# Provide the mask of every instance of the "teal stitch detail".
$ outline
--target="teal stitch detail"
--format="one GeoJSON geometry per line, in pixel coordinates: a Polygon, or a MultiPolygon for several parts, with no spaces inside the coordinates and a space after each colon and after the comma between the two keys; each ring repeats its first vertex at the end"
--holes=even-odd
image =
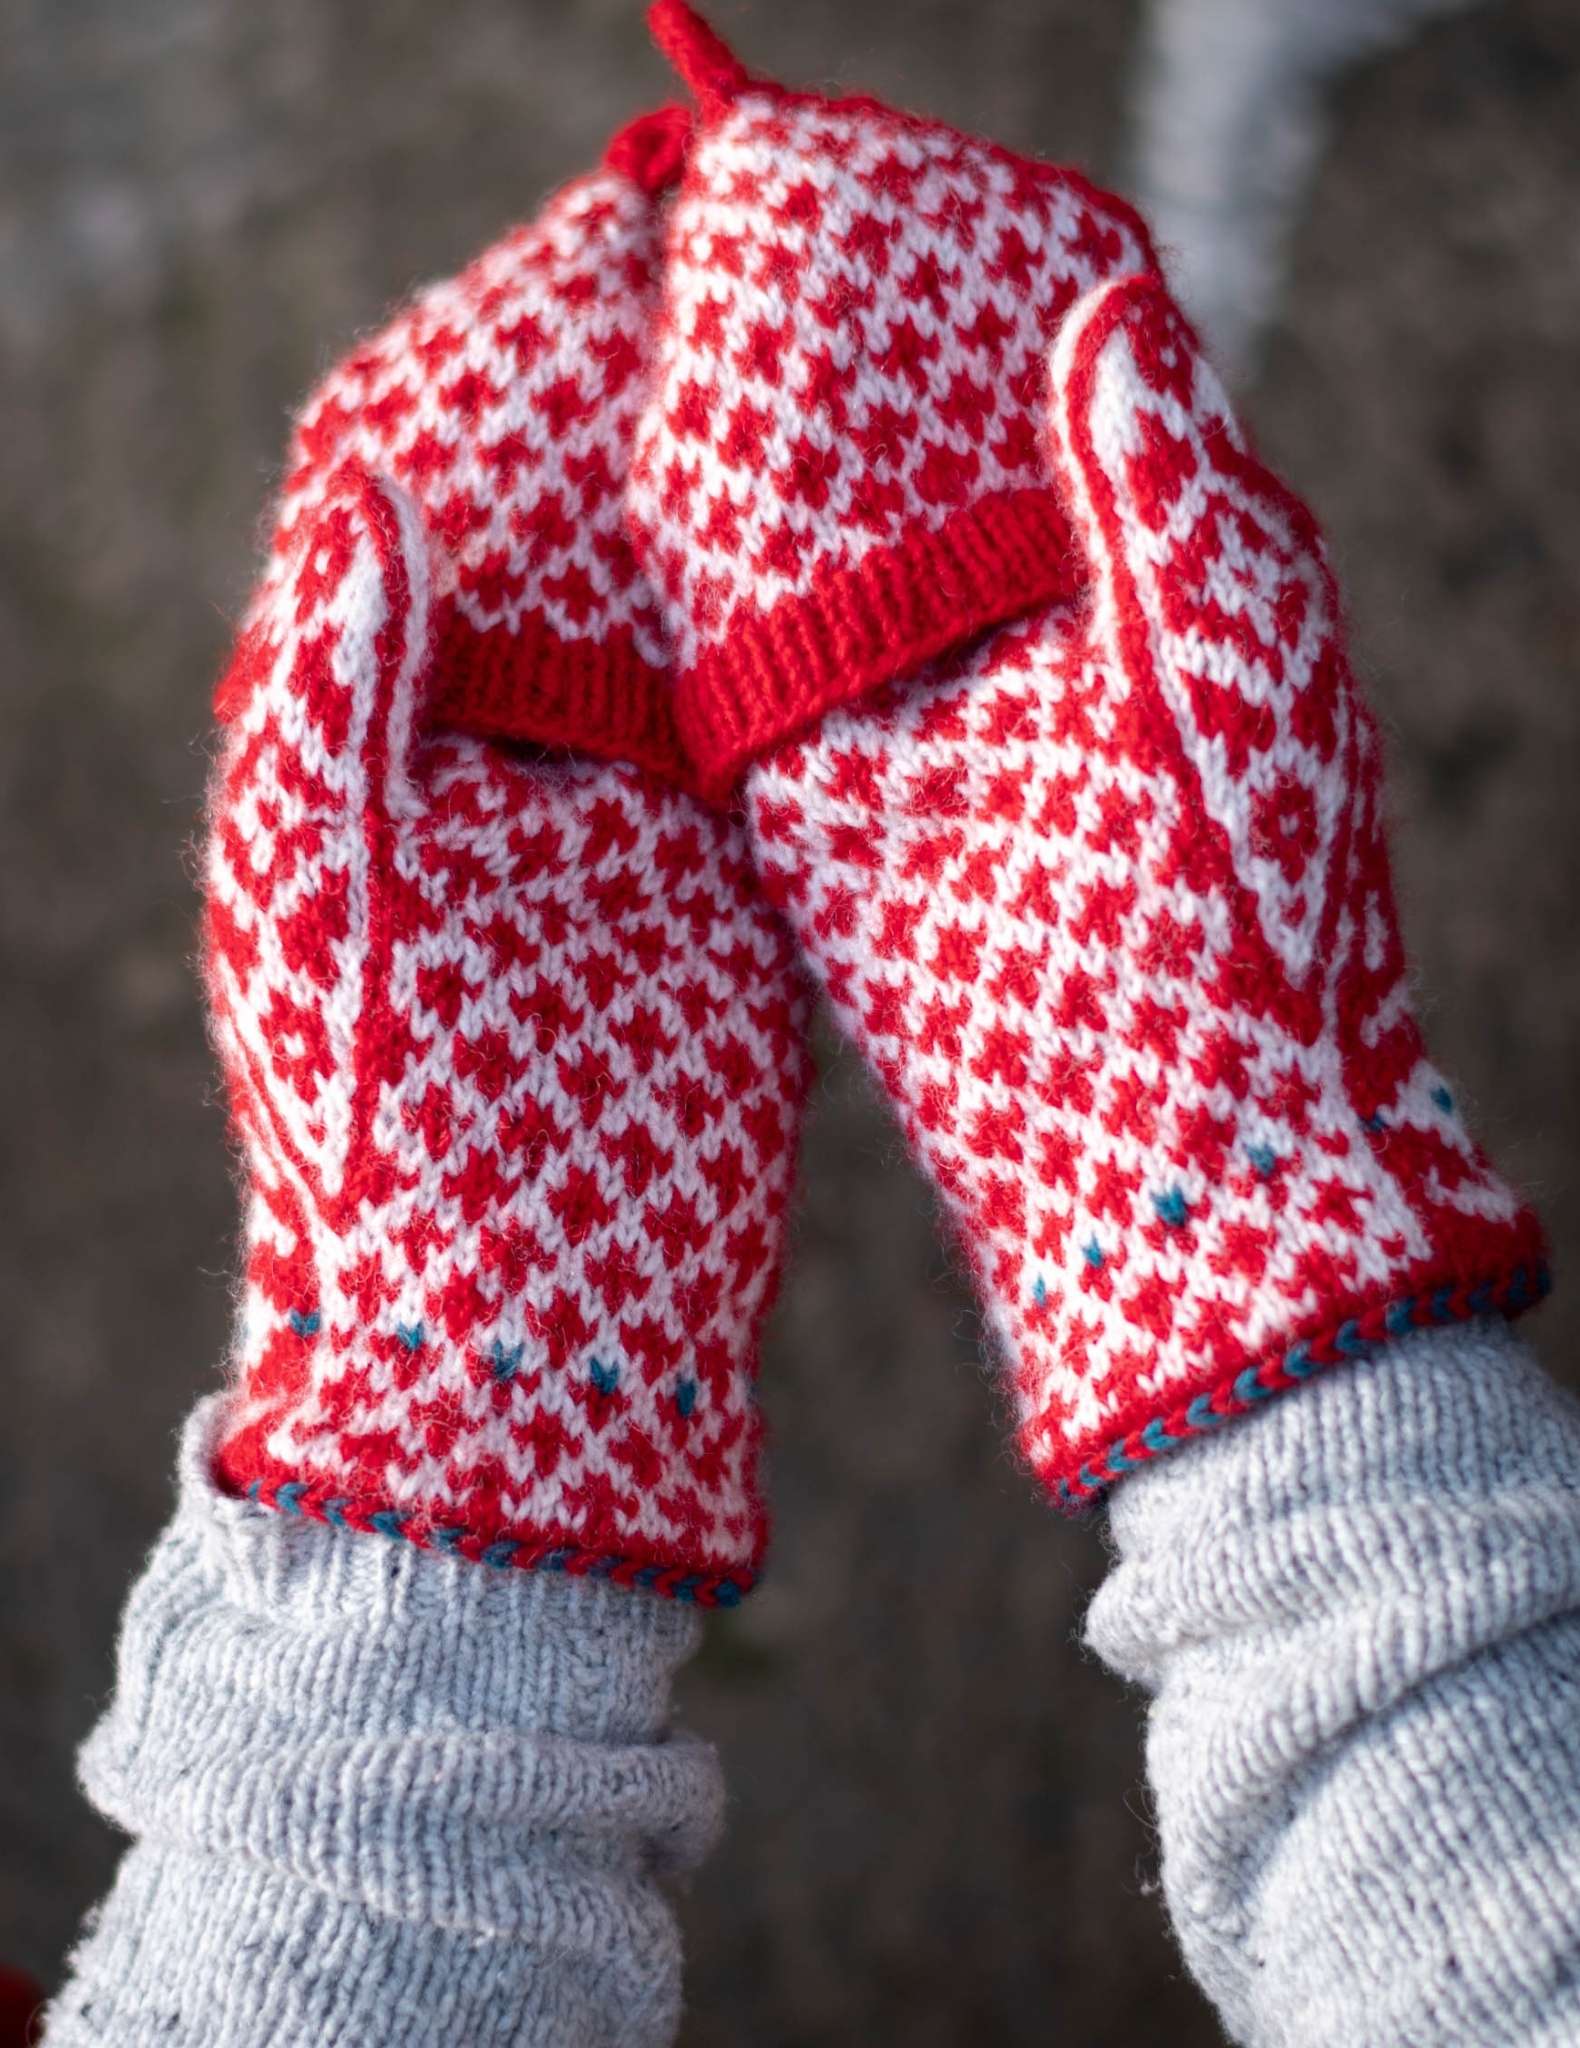
{"type": "Polygon", "coordinates": [[[1103,1267],[1105,1255],[1103,1250],[1094,1236],[1083,1248],[1083,1257],[1087,1264],[1094,1269],[1103,1267]]]}
{"type": "Polygon", "coordinates": [[[321,1326],[321,1312],[316,1308],[306,1313],[293,1309],[288,1316],[288,1323],[293,1332],[300,1337],[309,1337],[317,1334],[321,1326]]]}
{"type": "Polygon", "coordinates": [[[1247,1145],[1246,1152],[1250,1163],[1259,1177],[1265,1180],[1272,1177],[1279,1163],[1277,1154],[1267,1145],[1247,1145]]]}
{"type": "Polygon", "coordinates": [[[414,1354],[424,1346],[426,1338],[425,1326],[421,1321],[413,1325],[396,1324],[395,1334],[399,1342],[410,1352],[414,1354]]]}
{"type": "MultiPolygon", "coordinates": [[[[654,1564],[633,1573],[631,1583],[646,1586],[664,1584],[663,1589],[687,1603],[735,1607],[757,1582],[758,1574],[748,1572],[736,1577],[693,1573],[674,1581],[672,1567],[654,1564]]],[[[435,1528],[415,1538],[407,1526],[414,1518],[412,1512],[387,1509],[370,1516],[367,1525],[386,1537],[418,1542],[448,1553],[453,1552],[466,1540],[467,1530],[458,1526],[435,1528]]],[[[575,1568],[605,1578],[628,1569],[628,1560],[617,1556],[594,1555],[571,1546],[549,1551],[535,1561],[538,1568],[559,1571],[575,1568]]],[[[258,1478],[247,1485],[244,1498],[292,1513],[303,1514],[302,1497],[310,1490],[308,1481],[290,1481],[275,1485],[258,1478]]],[[[497,1539],[479,1554],[481,1562],[497,1567],[512,1564],[526,1547],[519,1539],[497,1539]]],[[[347,1528],[346,1511],[355,1505],[349,1496],[337,1496],[322,1504],[325,1519],[347,1528]]]]}
{"type": "Polygon", "coordinates": [[[1154,1195],[1153,1201],[1156,1212],[1165,1225],[1174,1229],[1183,1228],[1189,1219],[1190,1208],[1182,1189],[1177,1186],[1162,1195],[1154,1195]]]}
{"type": "MultiPolygon", "coordinates": [[[[1544,1296],[1552,1281],[1545,1264],[1531,1269],[1521,1266],[1501,1282],[1487,1282],[1462,1298],[1473,1313],[1495,1304],[1516,1309],[1544,1296]]],[[[1161,1418],[1153,1418],[1130,1441],[1138,1441],[1148,1453],[1162,1454],[1193,1434],[1217,1428],[1239,1411],[1215,1412],[1208,1394],[1192,1399],[1185,1416],[1186,1437],[1170,1432],[1161,1418]]],[[[1423,1319],[1443,1322],[1460,1317],[1453,1287],[1441,1287],[1429,1295],[1416,1295],[1390,1304],[1384,1312],[1385,1329],[1393,1335],[1417,1328],[1423,1319]]],[[[1055,1495],[1062,1509],[1081,1510],[1089,1498],[1105,1493],[1118,1474],[1133,1469],[1138,1461],[1117,1447],[1105,1453],[1112,1469],[1100,1477],[1084,1464],[1074,1481],[1060,1477],[1055,1495]]],[[[1351,1356],[1368,1352],[1376,1341],[1362,1334],[1356,1318],[1341,1324],[1333,1340],[1336,1349],[1351,1356]]],[[[1257,1367],[1248,1367],[1233,1381],[1232,1396],[1245,1404],[1271,1397],[1276,1388],[1257,1383],[1257,1367]]],[[[1306,1343],[1292,1347],[1283,1364],[1292,1377],[1305,1378],[1331,1362],[1313,1358],[1306,1343]]]]}
{"type": "Polygon", "coordinates": [[[1032,1298],[1035,1305],[1039,1308],[1045,1307],[1049,1297],[1048,1287],[1045,1279],[1039,1275],[1032,1289],[1032,1298]]]}
{"type": "Polygon", "coordinates": [[[589,1375],[595,1388],[601,1395],[610,1396],[615,1392],[619,1382],[619,1365],[604,1366],[596,1357],[590,1361],[589,1375]]]}
{"type": "Polygon", "coordinates": [[[695,1408],[698,1390],[696,1382],[689,1377],[684,1377],[677,1384],[675,1398],[677,1410],[683,1420],[689,1419],[695,1408]]]}
{"type": "Polygon", "coordinates": [[[1446,1115],[1453,1115],[1455,1110],[1454,1096],[1446,1086],[1439,1084],[1431,1090],[1431,1099],[1435,1106],[1446,1115]]]}
{"type": "Polygon", "coordinates": [[[1376,1112],[1362,1119],[1363,1127],[1369,1132],[1375,1134],[1385,1133],[1389,1128],[1388,1124],[1380,1112],[1376,1112]]]}
{"type": "Polygon", "coordinates": [[[496,1338],[490,1353],[490,1361],[494,1379],[501,1382],[513,1378],[519,1370],[524,1356],[524,1342],[507,1348],[501,1339],[496,1338]]]}

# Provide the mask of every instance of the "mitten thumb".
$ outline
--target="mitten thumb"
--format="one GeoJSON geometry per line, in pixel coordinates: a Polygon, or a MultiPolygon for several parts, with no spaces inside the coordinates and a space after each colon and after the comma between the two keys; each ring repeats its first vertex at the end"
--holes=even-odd
{"type": "Polygon", "coordinates": [[[221,721],[237,728],[241,753],[269,750],[282,792],[318,818],[367,809],[390,817],[409,813],[414,803],[409,774],[432,638],[433,564],[420,510],[404,488],[354,462],[345,464],[324,504],[311,516],[286,576],[262,595],[215,695],[221,721]]]}
{"type": "Polygon", "coordinates": [[[1198,883],[1211,865],[1230,895],[1244,939],[1243,976],[1299,1005],[1321,974],[1354,786],[1355,703],[1344,652],[1339,604],[1320,538],[1307,508],[1258,462],[1187,322],[1158,278],[1142,274],[1097,287],[1077,303],[1054,345],[1051,360],[1051,446],[1056,475],[1088,560],[1095,636],[1129,684],[1127,744],[1147,766],[1170,765],[1193,820],[1179,846],[1198,883]]]}

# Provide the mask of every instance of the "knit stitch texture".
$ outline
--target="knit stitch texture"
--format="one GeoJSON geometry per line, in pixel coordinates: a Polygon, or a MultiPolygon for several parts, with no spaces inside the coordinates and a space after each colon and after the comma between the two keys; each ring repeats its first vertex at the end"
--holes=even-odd
{"type": "Polygon", "coordinates": [[[1147,233],[1131,210],[1080,177],[865,99],[824,99],[751,79],[681,0],[657,0],[653,30],[700,99],[699,126],[669,225],[662,320],[654,351],[653,394],[637,430],[629,503],[646,567],[665,595],[682,734],[704,786],[727,791],[749,756],[836,704],[1072,587],[1068,529],[1039,452],[1037,424],[1046,345],[1075,299],[1096,280],[1152,263],[1147,233]]]}
{"type": "Polygon", "coordinates": [[[670,1680],[698,1643],[699,1619],[670,1603],[594,1583],[497,1573],[279,1518],[215,1492],[209,1473],[218,1414],[212,1400],[195,1413],[184,1437],[181,1505],[127,1604],[114,1701],[81,1755],[82,1781],[97,1807],[136,1838],[51,2010],[50,2048],[259,2048],[286,2041],[322,2047],[432,2048],[440,2042],[503,2048],[663,2048],[678,2024],[680,1950],[668,1889],[704,1855],[720,1824],[723,1786],[712,1749],[667,1731],[670,1680]]]}
{"type": "Polygon", "coordinates": [[[754,1475],[759,1429],[752,1389],[758,1331],[777,1273],[802,1081],[801,1000],[786,937],[756,893],[738,828],[628,766],[526,760],[476,737],[430,737],[437,553],[412,498],[351,463],[299,536],[299,554],[244,638],[224,697],[232,717],[214,794],[208,865],[207,984],[247,1176],[247,1243],[235,1397],[218,1452],[225,1482],[280,1508],[501,1564],[611,1574],[693,1600],[735,1599],[752,1581],[766,1533],[754,1475]]]}
{"type": "MultiPolygon", "coordinates": [[[[515,2048],[671,2041],[678,2001],[675,1928],[651,1872],[689,1869],[717,1828],[721,1789],[712,1752],[663,1734],[670,1674],[695,1645],[698,1622],[672,1604],[586,1582],[484,1572],[264,1515],[213,1491],[211,1404],[188,1427],[180,1509],[127,1607],[115,1700],[82,1758],[89,1795],[137,1838],[54,2006],[49,2048],[261,2048],[278,2040],[513,2043],[515,2048]]],[[[1515,1339],[1494,1324],[1414,1336],[1131,1483],[1114,1497],[1117,1564],[1087,1618],[1090,1643],[1154,1696],[1147,1745],[1167,1901],[1188,1960],[1245,2048],[1574,2048],[1580,2036],[1580,1421],[1515,1339]]]]}
{"type": "Polygon", "coordinates": [[[1046,609],[896,692],[841,710],[752,769],[746,792],[759,868],[850,1031],[862,1043],[955,1217],[1011,1364],[1025,1453],[1063,1506],[1081,1507],[1127,1471],[1322,1368],[1419,1324],[1527,1306],[1544,1287],[1540,1229],[1475,1148],[1414,1021],[1383,836],[1379,744],[1346,662],[1334,583],[1309,515],[1255,460],[1165,288],[1149,274],[1095,288],[1067,318],[1052,363],[1053,459],[1088,562],[1089,598],[1046,609]]]}
{"type": "Polygon", "coordinates": [[[1087,1640],[1112,1666],[1152,1694],[1146,1746],[1167,1901],[1186,1960],[1243,2048],[1568,2048],[1580,2042],[1580,1412],[1504,1325],[1416,1335],[1129,1482],[1114,1495],[1111,1525],[1118,1561],[1088,1614],[1087,1640]]]}
{"type": "Polygon", "coordinates": [[[455,278],[429,287],[380,332],[361,341],[312,394],[295,428],[267,566],[253,609],[263,616],[299,557],[304,536],[349,462],[395,477],[416,498],[436,539],[434,723],[636,762],[677,782],[688,776],[677,738],[657,603],[642,578],[624,528],[622,498],[657,304],[664,192],[678,176],[690,130],[686,111],[671,107],[637,118],[610,142],[601,166],[558,193],[534,220],[504,236],[455,278]]]}

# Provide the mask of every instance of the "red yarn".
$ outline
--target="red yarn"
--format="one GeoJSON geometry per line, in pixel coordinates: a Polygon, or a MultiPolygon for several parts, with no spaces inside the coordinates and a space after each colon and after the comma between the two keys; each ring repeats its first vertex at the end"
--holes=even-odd
{"type": "Polygon", "coordinates": [[[644,658],[630,629],[611,628],[598,643],[565,639],[543,615],[523,615],[512,628],[479,629],[452,601],[436,626],[436,682],[428,714],[434,728],[552,748],[565,747],[602,759],[628,761],[682,788],[692,788],[697,776],[678,735],[670,675],[644,658]]]}
{"type": "Polygon", "coordinates": [[[1051,463],[1079,550],[1081,601],[1053,603],[861,704],[826,711],[815,728],[754,764],[745,788],[760,872],[952,1210],[1012,1372],[1027,1459],[1062,1499],[1085,1500],[1129,1467],[1367,1346],[1433,1321],[1524,1309],[1543,1291],[1541,1226],[1476,1146],[1415,1022],[1383,834],[1380,744],[1347,662],[1338,594],[1310,513],[1256,459],[1161,279],[1146,273],[1097,285],[1068,312],[1049,357],[1051,463]]]}
{"type": "Polygon", "coordinates": [[[653,0],[646,17],[654,43],[705,108],[715,108],[731,101],[752,82],[750,73],[716,32],[683,0],[653,0]]]}
{"type": "MultiPolygon", "coordinates": [[[[1072,549],[1046,474],[1034,421],[1048,342],[1080,291],[1104,276],[1153,265],[1147,233],[1133,212],[1080,177],[868,101],[738,83],[707,102],[670,220],[664,314],[656,340],[651,399],[636,434],[629,495],[630,525],[648,576],[665,597],[680,725],[706,789],[723,792],[748,761],[825,710],[1072,589],[1072,549]]],[[[689,9],[670,0],[654,18],[685,38],[700,32],[689,9]]]]}
{"type": "Polygon", "coordinates": [[[693,125],[691,110],[678,106],[667,106],[636,117],[613,137],[605,149],[603,163],[627,178],[646,196],[658,196],[680,178],[693,125]]]}
{"type": "Polygon", "coordinates": [[[699,790],[716,800],[725,798],[769,737],[794,735],[828,710],[959,645],[963,638],[1024,613],[1030,596],[1076,595],[1080,575],[1068,522],[1051,489],[1017,491],[961,507],[936,533],[919,532],[893,548],[876,550],[855,567],[823,566],[803,591],[759,615],[743,610],[726,642],[700,653],[677,700],[681,734],[699,790]]]}

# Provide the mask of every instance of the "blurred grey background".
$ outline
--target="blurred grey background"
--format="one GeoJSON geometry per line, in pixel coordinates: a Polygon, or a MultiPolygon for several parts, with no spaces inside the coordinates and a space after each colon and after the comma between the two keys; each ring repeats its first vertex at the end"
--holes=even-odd
{"type": "MultiPolygon", "coordinates": [[[[223,1353],[233,1193],[190,967],[195,907],[186,858],[204,780],[206,697],[240,601],[294,398],[413,282],[450,270],[591,159],[613,126],[669,90],[632,0],[137,0],[6,0],[0,94],[0,972],[0,1296],[6,1351],[0,1458],[0,1957],[53,1982],[79,1916],[107,1883],[117,1846],[73,1792],[70,1757],[106,1692],[118,1604],[168,1504],[173,1429],[223,1353]]],[[[928,1203],[858,1073],[826,1046],[794,1266],[766,1368],[779,1533],[770,1583],[715,1628],[683,1705],[723,1749],[734,1796],[733,1830],[690,1903],[689,2044],[1210,2044],[1219,2035],[1169,1946],[1154,1888],[1136,1703],[1081,1657],[1073,1631],[1103,1562],[1099,1530],[1060,1525],[1008,1461],[967,1298],[937,1247],[928,1203]]],[[[1244,399],[1265,446],[1324,517],[1352,599],[1358,655],[1392,732],[1397,861],[1435,1042],[1501,1157],[1542,1199],[1554,1237],[1560,1294],[1531,1328],[1553,1369],[1580,1385],[1580,1091],[1576,1091],[1580,843],[1580,8],[1566,0],[1453,11],[1346,78],[1312,169],[1261,349],[1245,350],[1244,399]]],[[[713,17],[752,63],[793,81],[862,87],[1119,179],[1143,24],[1133,0],[719,0],[713,17]]],[[[1152,152],[1145,175],[1166,205],[1170,154],[1152,152]]]]}

